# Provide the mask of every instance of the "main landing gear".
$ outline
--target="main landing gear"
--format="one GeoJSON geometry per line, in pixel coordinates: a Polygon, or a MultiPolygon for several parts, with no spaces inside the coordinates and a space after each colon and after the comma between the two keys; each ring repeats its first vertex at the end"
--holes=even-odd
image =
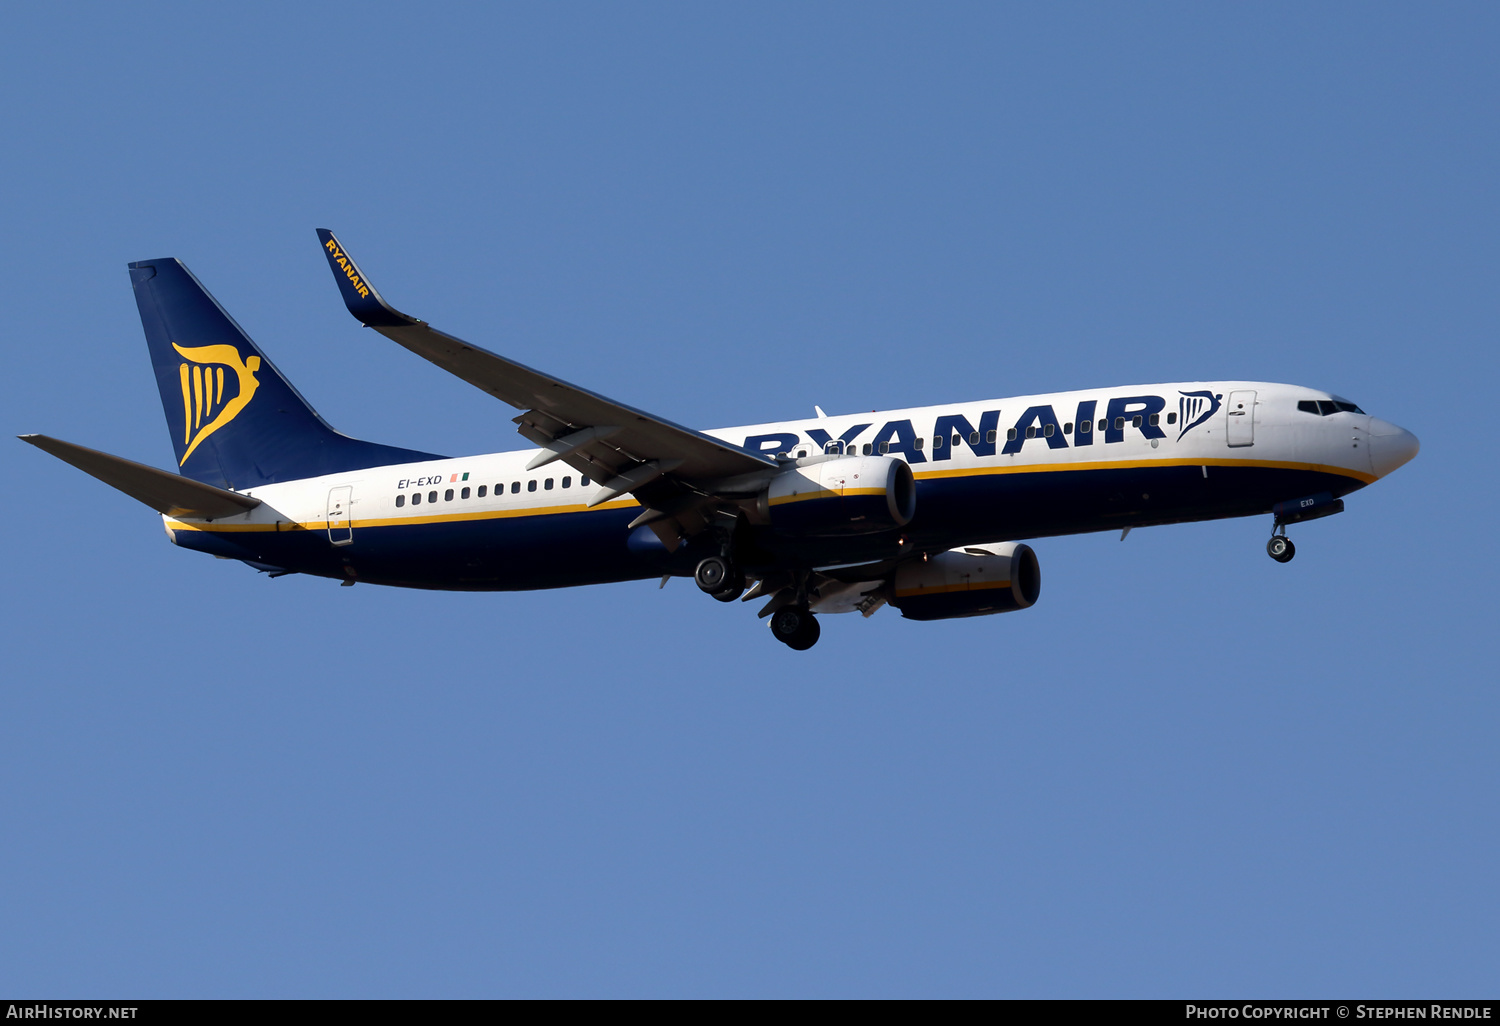
{"type": "MultiPolygon", "coordinates": [[[[801,651],[809,649],[818,641],[821,631],[817,618],[809,609],[805,599],[805,584],[799,587],[797,599],[779,609],[771,616],[770,627],[774,637],[794,650],[801,651]]],[[[744,593],[746,582],[743,572],[726,556],[716,555],[703,558],[695,568],[694,579],[699,589],[722,602],[734,602],[744,593]]]]}
{"type": "Polygon", "coordinates": [[[1267,544],[1267,553],[1273,559],[1281,563],[1289,562],[1294,558],[1296,550],[1294,545],[1287,536],[1283,533],[1273,535],[1267,544]]]}
{"type": "Polygon", "coordinates": [[[816,616],[805,607],[790,605],[781,608],[772,616],[770,626],[774,636],[793,650],[803,651],[811,648],[819,639],[821,631],[816,616]]]}
{"type": "Polygon", "coordinates": [[[695,581],[701,590],[722,602],[733,602],[743,594],[745,587],[744,574],[728,560],[721,556],[710,556],[700,561],[695,571],[695,581]]]}

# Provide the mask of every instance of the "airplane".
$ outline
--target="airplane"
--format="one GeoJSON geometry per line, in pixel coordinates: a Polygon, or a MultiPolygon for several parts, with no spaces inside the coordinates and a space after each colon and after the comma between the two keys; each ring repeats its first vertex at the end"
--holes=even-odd
{"type": "Polygon", "coordinates": [[[243,563],[272,577],[301,574],[355,583],[466,591],[528,590],[684,576],[721,603],[757,600],[775,639],[798,651],[819,640],[819,615],[858,612],[867,618],[886,604],[918,622],[1029,609],[1040,596],[1040,566],[1028,539],[1218,519],[1272,514],[1268,555],[1284,563],[1296,554],[1286,526],[1340,513],[1345,496],[1391,473],[1418,454],[1417,437],[1332,393],[1300,386],[1251,381],[1198,381],[1094,389],[858,414],[832,415],[700,432],[548,375],[434,329],[388,304],[330,230],[316,230],[345,304],[357,321],[516,409],[517,431],[535,448],[457,458],[354,439],[329,427],[183,264],[168,257],[128,265],[178,464],[173,473],[35,433],[19,437],[157,510],[175,545],[243,563]]]}

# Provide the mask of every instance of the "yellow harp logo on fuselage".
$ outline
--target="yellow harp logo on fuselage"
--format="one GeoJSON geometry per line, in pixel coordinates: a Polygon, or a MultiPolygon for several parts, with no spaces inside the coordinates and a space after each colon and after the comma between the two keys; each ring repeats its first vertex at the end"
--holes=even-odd
{"type": "Polygon", "coordinates": [[[179,369],[184,415],[184,442],[186,449],[179,465],[183,465],[202,441],[234,419],[250,402],[259,384],[255,376],[261,365],[260,357],[253,355],[242,361],[237,348],[224,344],[187,348],[173,343],[173,347],[184,360],[179,369]],[[231,393],[226,400],[226,368],[232,373],[231,393]]]}

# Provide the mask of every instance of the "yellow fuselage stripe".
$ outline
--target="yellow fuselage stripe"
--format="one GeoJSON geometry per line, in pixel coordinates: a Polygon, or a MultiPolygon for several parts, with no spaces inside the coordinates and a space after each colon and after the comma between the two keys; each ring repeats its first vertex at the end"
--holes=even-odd
{"type": "MultiPolygon", "coordinates": [[[[581,503],[567,505],[509,510],[494,510],[426,516],[384,518],[365,520],[361,519],[339,522],[339,526],[369,528],[487,520],[629,508],[641,505],[635,499],[619,499],[590,508],[581,503]]],[[[328,529],[327,520],[317,521],[247,524],[227,524],[170,520],[171,527],[182,529],[215,532],[265,532],[328,529]]]]}
{"type": "Polygon", "coordinates": [[[1369,485],[1378,479],[1374,475],[1339,466],[1299,462],[1221,458],[1161,458],[1156,459],[1063,463],[1027,464],[1004,466],[916,470],[914,476],[922,480],[940,478],[1032,473],[1109,470],[1185,466],[1198,466],[1245,467],[1300,470],[1333,474],[1353,478],[1369,485]]]}

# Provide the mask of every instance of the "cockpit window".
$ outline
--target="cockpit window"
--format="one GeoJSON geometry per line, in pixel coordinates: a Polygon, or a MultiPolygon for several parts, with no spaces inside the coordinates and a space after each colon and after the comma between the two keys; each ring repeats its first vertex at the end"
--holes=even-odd
{"type": "Polygon", "coordinates": [[[1314,414],[1320,416],[1327,416],[1341,412],[1360,414],[1365,413],[1357,405],[1345,401],[1331,400],[1303,400],[1298,402],[1297,407],[1299,411],[1314,414]]]}

